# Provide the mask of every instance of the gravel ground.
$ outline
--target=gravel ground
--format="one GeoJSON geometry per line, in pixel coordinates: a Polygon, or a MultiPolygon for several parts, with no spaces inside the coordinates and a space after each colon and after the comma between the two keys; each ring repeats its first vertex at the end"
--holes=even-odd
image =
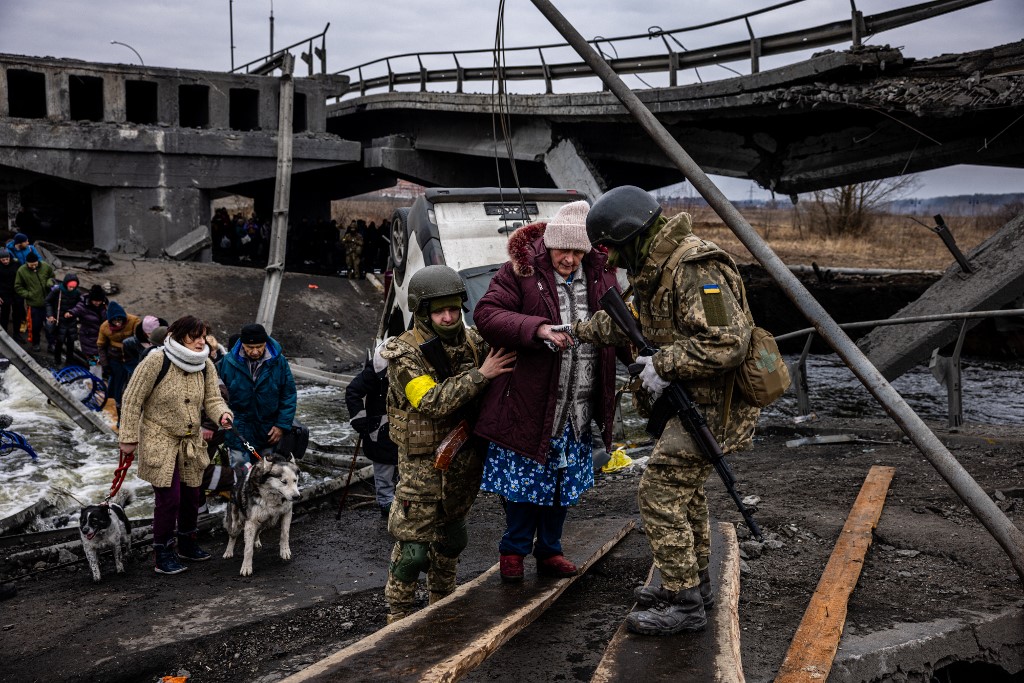
{"type": "MultiPolygon", "coordinates": [[[[382,590],[389,541],[380,516],[369,508],[347,509],[336,522],[332,502],[297,519],[292,536],[293,561],[287,565],[276,557],[273,535],[257,558],[253,579],[238,578],[236,560],[215,559],[176,577],[154,577],[148,557],[132,563],[124,576],[106,574],[101,584],[92,585],[84,565],[36,574],[19,582],[19,595],[4,605],[3,634],[5,661],[0,681],[143,681],[184,670],[196,681],[274,681],[385,625],[382,590]]],[[[849,604],[846,633],[862,635],[910,622],[924,622],[971,612],[994,613],[1021,603],[1021,586],[1006,556],[926,460],[885,423],[840,423],[819,424],[823,432],[851,431],[864,438],[895,443],[854,443],[787,448],[784,442],[798,432],[789,425],[765,425],[753,451],[730,458],[744,494],[761,497],[756,516],[774,545],[746,541],[743,524],[738,526],[745,563],[740,599],[743,662],[748,681],[772,681],[868,470],[875,464],[896,467],[896,474],[858,585],[849,604]]],[[[523,677],[516,663],[530,658],[533,680],[589,680],[609,638],[630,608],[632,590],[646,575],[651,558],[641,529],[631,533],[541,617],[471,675],[470,680],[519,682],[523,677]]],[[[940,434],[957,458],[1019,526],[1024,518],[1024,448],[1012,432],[985,426],[956,435],[940,434]]],[[[481,496],[471,515],[471,542],[460,567],[460,581],[471,579],[496,561],[495,546],[503,525],[500,507],[492,496],[481,496]]],[[[600,478],[597,485],[569,519],[636,512],[635,492],[640,466],[600,478]]],[[[719,483],[708,484],[712,513],[719,519],[740,522],[719,483]]],[[[215,552],[223,549],[224,537],[221,532],[205,541],[215,552]]]]}

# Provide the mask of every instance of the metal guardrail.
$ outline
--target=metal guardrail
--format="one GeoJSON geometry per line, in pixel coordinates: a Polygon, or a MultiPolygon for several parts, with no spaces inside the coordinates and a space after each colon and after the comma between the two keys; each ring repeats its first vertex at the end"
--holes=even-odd
{"type": "MultiPolygon", "coordinates": [[[[953,352],[950,356],[942,356],[938,349],[934,349],[928,366],[936,380],[947,389],[947,426],[952,430],[958,429],[963,423],[962,396],[962,385],[960,369],[960,356],[967,330],[968,320],[1024,316],[1024,309],[997,310],[927,315],[847,323],[838,326],[844,330],[869,328],[873,327],[959,320],[963,321],[953,352]]],[[[809,415],[811,411],[808,387],[806,361],[816,333],[816,328],[807,328],[775,336],[776,341],[781,342],[807,335],[807,339],[797,362],[790,366],[792,385],[797,396],[799,415],[809,415]]]]}
{"type": "Polygon", "coordinates": [[[327,56],[326,43],[326,34],[330,26],[330,22],[328,22],[322,32],[311,36],[269,54],[233,68],[229,73],[243,72],[261,75],[265,75],[270,73],[281,65],[282,56],[294,48],[305,46],[307,50],[300,53],[300,58],[308,65],[308,76],[314,76],[313,60],[314,56],[319,60],[320,69],[318,73],[327,74],[326,60],[327,56]],[[320,38],[320,47],[314,46],[314,41],[320,38]]]}
{"type": "MultiPolygon", "coordinates": [[[[761,57],[788,53],[847,42],[854,48],[860,47],[865,37],[990,1],[986,0],[935,0],[868,16],[856,9],[855,0],[850,0],[852,18],[794,31],[758,37],[749,23],[752,17],[800,3],[807,0],[788,0],[762,9],[703,24],[669,30],[652,27],[644,34],[608,38],[597,37],[589,41],[617,74],[668,73],[670,87],[678,85],[678,71],[716,65],[740,74],[723,63],[749,59],[752,73],[759,73],[761,57]],[[749,39],[692,50],[686,48],[676,35],[737,22],[744,23],[749,39]],[[618,58],[618,44],[641,39],[645,40],[662,39],[666,52],[659,54],[618,58]],[[611,58],[601,47],[605,46],[616,55],[611,58]]],[[[418,85],[421,92],[425,92],[428,83],[455,83],[455,92],[461,93],[466,81],[497,81],[499,94],[504,91],[504,81],[544,80],[546,95],[553,92],[552,84],[555,80],[596,76],[584,61],[548,65],[544,51],[568,47],[568,42],[509,48],[504,48],[503,53],[536,52],[540,63],[523,66],[500,66],[464,67],[459,59],[479,55],[494,55],[493,49],[407,53],[382,58],[334,72],[358,76],[349,90],[365,96],[367,91],[386,87],[392,93],[398,85],[418,85]],[[423,58],[430,56],[450,56],[454,64],[452,68],[428,69],[423,66],[423,58]],[[404,59],[416,59],[416,70],[394,71],[392,62],[404,59]],[[364,70],[384,66],[386,75],[364,77],[364,70]]]]}

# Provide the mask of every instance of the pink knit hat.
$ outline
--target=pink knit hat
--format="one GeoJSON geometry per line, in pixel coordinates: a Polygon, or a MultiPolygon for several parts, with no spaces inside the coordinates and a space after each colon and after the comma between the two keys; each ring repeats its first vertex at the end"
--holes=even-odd
{"type": "Polygon", "coordinates": [[[143,332],[148,336],[161,324],[156,316],[145,316],[141,324],[143,332]]]}
{"type": "Polygon", "coordinates": [[[592,247],[586,233],[586,218],[590,208],[587,202],[582,200],[569,203],[562,206],[551,221],[547,223],[543,238],[545,248],[552,249],[574,250],[589,252],[592,247]]]}

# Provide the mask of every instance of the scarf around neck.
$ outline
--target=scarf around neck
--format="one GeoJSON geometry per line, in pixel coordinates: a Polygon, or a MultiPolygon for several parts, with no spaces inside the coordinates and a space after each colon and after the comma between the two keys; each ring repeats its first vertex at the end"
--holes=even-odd
{"type": "Polygon", "coordinates": [[[196,352],[189,349],[175,340],[171,337],[167,337],[164,346],[164,351],[168,359],[175,365],[187,373],[195,373],[203,370],[210,352],[210,348],[207,344],[201,352],[196,352]]]}

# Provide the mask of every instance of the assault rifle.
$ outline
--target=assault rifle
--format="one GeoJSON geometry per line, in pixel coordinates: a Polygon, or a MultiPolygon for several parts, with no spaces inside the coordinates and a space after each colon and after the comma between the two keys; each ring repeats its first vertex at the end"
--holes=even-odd
{"type": "MultiPolygon", "coordinates": [[[[647,432],[656,438],[660,437],[670,419],[678,416],[682,424],[701,450],[702,455],[714,468],[743,517],[746,524],[756,539],[762,540],[761,530],[749,511],[744,505],[735,489],[736,480],[719,444],[707,424],[706,419],[693,400],[686,386],[680,381],[672,381],[653,405],[647,427],[647,432]]],[[[653,356],[658,350],[645,339],[637,322],[616,289],[610,289],[600,298],[600,305],[637,348],[640,356],[653,356]]],[[[630,365],[630,372],[635,375],[641,368],[640,364],[630,365]]]]}

